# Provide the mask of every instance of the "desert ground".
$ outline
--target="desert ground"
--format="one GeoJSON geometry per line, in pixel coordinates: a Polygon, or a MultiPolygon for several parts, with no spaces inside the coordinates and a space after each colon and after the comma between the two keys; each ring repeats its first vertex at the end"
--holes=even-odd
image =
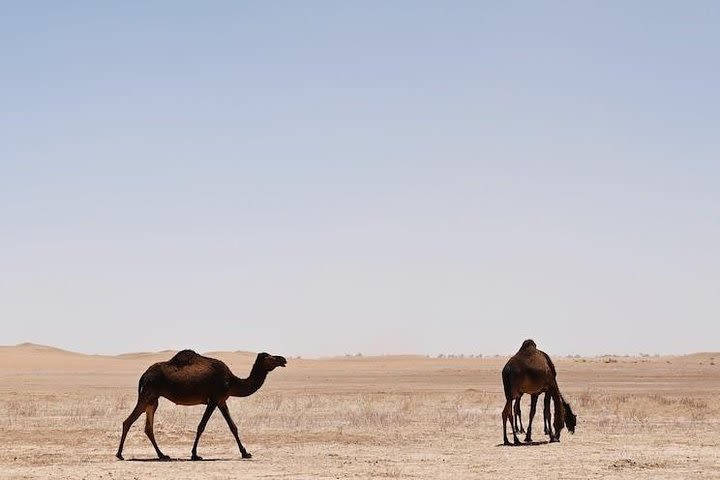
{"type": "MultiPolygon", "coordinates": [[[[416,356],[288,359],[288,368],[273,371],[260,391],[248,398],[232,398],[228,404],[252,459],[242,460],[222,414],[214,413],[197,449],[205,461],[188,462],[196,428],[205,407],[180,407],[162,399],[155,418],[155,435],[162,450],[174,460],[159,462],[144,432],[144,415],[132,426],[124,451],[126,462],[115,459],[122,423],[135,404],[138,377],[153,362],[170,359],[172,351],[111,356],[84,355],[32,344],[0,348],[0,479],[62,478],[83,479],[187,479],[266,478],[311,479],[363,478],[429,478],[433,479],[496,478],[720,478],[720,352],[668,357],[626,357],[554,358],[561,390],[579,417],[575,436],[564,431],[560,443],[549,444],[542,432],[542,409],[534,420],[536,445],[503,447],[500,414],[504,403],[500,370],[509,357],[469,358],[431,358],[416,356]]],[[[248,373],[255,354],[244,352],[208,352],[226,362],[241,378],[248,373]]],[[[529,410],[527,395],[523,404],[525,424],[529,410]]]]}

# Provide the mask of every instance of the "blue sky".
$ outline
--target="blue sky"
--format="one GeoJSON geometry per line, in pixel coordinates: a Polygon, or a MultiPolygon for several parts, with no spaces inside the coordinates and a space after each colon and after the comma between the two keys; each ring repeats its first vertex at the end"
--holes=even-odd
{"type": "Polygon", "coordinates": [[[717,349],[720,272],[720,115],[719,4],[686,2],[308,2],[252,3],[232,2],[25,2],[3,6],[0,15],[0,99],[0,345],[31,341],[94,353],[174,348],[262,350],[304,356],[352,353],[493,353],[514,351],[527,336],[555,353],[677,353],[717,349]]]}

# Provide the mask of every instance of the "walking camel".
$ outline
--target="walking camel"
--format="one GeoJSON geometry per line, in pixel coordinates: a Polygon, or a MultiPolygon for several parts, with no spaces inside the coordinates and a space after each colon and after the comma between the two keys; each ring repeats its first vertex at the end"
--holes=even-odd
{"type": "Polygon", "coordinates": [[[545,407],[548,417],[546,423],[546,429],[550,423],[549,412],[549,403],[551,398],[554,403],[555,411],[554,433],[551,427],[549,433],[551,442],[559,441],[562,428],[566,425],[570,432],[574,433],[576,422],[576,416],[569,405],[561,395],[556,380],[556,372],[555,367],[549,356],[537,348],[533,340],[529,339],[524,341],[520,349],[506,364],[502,371],[502,376],[506,402],[502,415],[504,444],[510,445],[507,435],[507,423],[509,419],[515,445],[520,444],[515,428],[513,414],[513,401],[519,399],[522,394],[526,393],[531,395],[531,409],[525,441],[531,443],[532,421],[535,414],[537,399],[540,393],[546,392],[545,407]]]}
{"type": "Polygon", "coordinates": [[[230,396],[243,397],[251,395],[263,385],[268,373],[278,367],[285,367],[287,362],[284,357],[271,355],[267,353],[259,353],[247,378],[239,378],[233,374],[225,363],[219,360],[200,355],[191,350],[184,350],[179,352],[168,361],[155,363],[146,370],[139,380],[137,404],[132,412],[122,424],[122,433],[116,457],[123,461],[122,450],[129,429],[142,413],[146,414],[145,432],[160,459],[167,461],[170,457],[162,453],[155,440],[153,428],[154,415],[157,408],[159,397],[164,397],[179,405],[207,405],[198,427],[192,450],[191,460],[202,460],[197,454],[197,448],[200,437],[210,417],[216,408],[221,411],[238,445],[242,458],[252,458],[240,441],[237,428],[230,415],[226,401],[230,396]]]}

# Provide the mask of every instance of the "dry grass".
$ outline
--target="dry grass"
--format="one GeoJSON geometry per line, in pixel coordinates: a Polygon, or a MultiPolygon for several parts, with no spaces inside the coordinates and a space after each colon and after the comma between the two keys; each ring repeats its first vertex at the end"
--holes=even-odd
{"type": "MultiPolygon", "coordinates": [[[[396,435],[411,433],[423,425],[430,431],[442,434],[487,423],[498,423],[498,410],[503,402],[498,396],[474,391],[462,393],[425,393],[290,394],[260,392],[244,400],[230,400],[241,427],[257,434],[287,432],[358,435],[390,429],[396,435]]],[[[720,415],[720,396],[700,398],[677,395],[649,394],[618,394],[585,390],[579,393],[565,395],[580,416],[584,429],[589,427],[607,431],[629,428],[686,427],[699,422],[714,422],[720,415]]],[[[4,396],[0,401],[0,427],[8,431],[30,431],[38,429],[71,430],[79,428],[113,432],[119,429],[119,423],[132,409],[135,399],[130,394],[98,395],[88,398],[72,395],[65,396],[30,394],[21,399],[19,395],[4,396]]],[[[156,431],[160,434],[191,437],[204,407],[178,407],[162,399],[156,420],[156,431]]],[[[208,433],[224,435],[226,427],[219,415],[209,426],[208,433]]],[[[524,415],[529,411],[528,405],[524,405],[524,415]]],[[[142,417],[136,425],[143,425],[142,417]]]]}
{"type": "MultiPolygon", "coordinates": [[[[74,375],[12,371],[5,374],[0,392],[0,465],[3,478],[227,478],[241,472],[248,478],[463,478],[536,477],[539,470],[553,478],[718,478],[720,445],[716,437],[720,412],[719,379],[716,369],[703,359],[705,370],[698,371],[698,363],[675,358],[670,368],[665,359],[641,358],[648,362],[635,365],[633,357],[608,364],[595,358],[581,363],[575,358],[557,362],[562,389],[579,416],[577,435],[564,434],[560,445],[541,445],[525,448],[497,447],[501,440],[500,410],[503,404],[498,373],[505,359],[351,359],[292,362],[288,369],[273,374],[261,391],[245,399],[231,399],[230,406],[247,448],[255,454],[253,461],[239,461],[236,446],[220,414],[212,418],[200,444],[200,454],[225,461],[196,463],[118,462],[113,460],[122,422],[134,405],[136,378],[149,361],[144,358],[112,364],[117,376],[92,376],[74,364],[74,375]]],[[[156,437],[165,452],[176,458],[187,458],[203,407],[178,407],[162,399],[156,418],[156,437]]],[[[126,445],[126,458],[151,459],[155,456],[142,430],[143,416],[132,429],[126,445]]],[[[541,411],[535,421],[535,440],[543,440],[541,411]]],[[[243,372],[248,362],[243,359],[235,369],[243,372]]]]}

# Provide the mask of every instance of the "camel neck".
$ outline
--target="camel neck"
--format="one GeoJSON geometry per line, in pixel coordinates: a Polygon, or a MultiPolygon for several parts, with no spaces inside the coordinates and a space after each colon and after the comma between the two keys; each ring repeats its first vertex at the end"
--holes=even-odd
{"type": "Polygon", "coordinates": [[[230,391],[231,396],[243,397],[248,396],[256,392],[263,384],[267,376],[267,372],[256,363],[251,370],[250,375],[246,378],[239,378],[234,376],[230,391]]]}

